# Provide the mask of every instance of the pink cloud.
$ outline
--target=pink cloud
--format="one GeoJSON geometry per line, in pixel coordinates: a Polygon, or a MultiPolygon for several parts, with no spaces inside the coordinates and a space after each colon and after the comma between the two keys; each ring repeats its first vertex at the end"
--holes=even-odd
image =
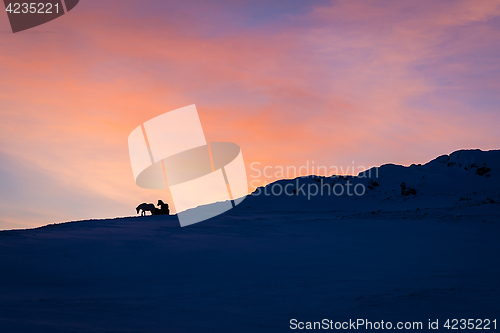
{"type": "MultiPolygon", "coordinates": [[[[338,1],[303,14],[292,14],[280,21],[234,28],[234,21],[217,18],[218,5],[200,2],[180,12],[134,15],[133,2],[123,1],[119,12],[111,4],[88,4],[38,30],[50,29],[53,33],[2,35],[5,45],[0,55],[0,111],[2,118],[0,137],[3,151],[31,161],[37,167],[57,175],[64,185],[131,207],[142,201],[154,201],[161,193],[144,191],[135,187],[130,170],[126,140],[130,131],[142,122],[164,112],[196,103],[209,141],[234,141],[241,146],[247,164],[257,161],[267,165],[303,165],[308,159],[324,165],[375,165],[387,162],[401,163],[424,162],[435,156],[461,148],[498,148],[500,140],[496,126],[499,116],[485,111],[477,116],[479,106],[467,104],[464,98],[476,98],[485,88],[493,93],[484,97],[494,102],[500,88],[494,72],[499,70],[498,62],[486,61],[499,52],[496,42],[500,36],[496,20],[500,14],[499,1],[483,2],[366,2],[338,1]]],[[[243,21],[250,19],[235,6],[235,15],[243,21]]]]}

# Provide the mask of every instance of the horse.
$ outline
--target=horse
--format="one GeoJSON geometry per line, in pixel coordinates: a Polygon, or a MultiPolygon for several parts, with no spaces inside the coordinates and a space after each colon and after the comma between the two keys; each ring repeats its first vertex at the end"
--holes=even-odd
{"type": "Polygon", "coordinates": [[[169,215],[170,213],[169,209],[169,205],[165,203],[161,200],[158,200],[157,206],[160,206],[160,209],[156,208],[154,214],[157,215],[169,215]]]}
{"type": "Polygon", "coordinates": [[[149,211],[153,216],[155,213],[155,205],[151,203],[149,204],[145,203],[141,203],[140,205],[136,207],[137,215],[142,209],[141,216],[145,216],[146,215],[146,211],[149,211]]]}

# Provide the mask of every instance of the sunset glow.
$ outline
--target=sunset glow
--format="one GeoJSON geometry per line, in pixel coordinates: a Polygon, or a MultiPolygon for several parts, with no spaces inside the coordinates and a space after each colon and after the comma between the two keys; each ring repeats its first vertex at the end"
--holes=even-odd
{"type": "MultiPolygon", "coordinates": [[[[302,166],[313,161],[316,166],[373,166],[388,163],[408,164],[417,161],[424,163],[437,156],[464,148],[496,149],[500,148],[500,1],[371,1],[362,3],[350,1],[222,1],[216,4],[205,1],[192,1],[169,4],[160,0],[135,1],[127,0],[116,1],[82,0],[78,7],[63,17],[27,31],[12,34],[6,14],[0,16],[1,47],[0,56],[0,229],[23,228],[70,220],[134,215],[137,204],[165,198],[165,191],[140,189],[135,183],[129,159],[127,139],[132,130],[144,122],[168,111],[196,103],[207,141],[234,142],[241,147],[250,183],[252,174],[251,164],[257,162],[262,166],[302,166]]],[[[253,186],[276,180],[262,176],[253,186]]]]}

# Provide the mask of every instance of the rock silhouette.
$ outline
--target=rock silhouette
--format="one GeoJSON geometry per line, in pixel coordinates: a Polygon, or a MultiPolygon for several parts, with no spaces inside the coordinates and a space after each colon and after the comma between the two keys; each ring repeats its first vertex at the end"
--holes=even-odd
{"type": "Polygon", "coordinates": [[[170,214],[169,205],[161,200],[158,200],[157,206],[160,206],[160,208],[155,208],[154,213],[154,215],[168,215],[170,214]]]}

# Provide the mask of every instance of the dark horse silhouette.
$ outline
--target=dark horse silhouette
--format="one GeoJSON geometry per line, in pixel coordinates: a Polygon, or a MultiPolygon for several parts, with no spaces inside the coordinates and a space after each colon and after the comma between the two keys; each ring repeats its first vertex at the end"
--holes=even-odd
{"type": "Polygon", "coordinates": [[[146,211],[148,211],[152,214],[150,215],[154,215],[155,213],[156,208],[154,204],[151,204],[143,203],[136,207],[137,214],[141,213],[141,216],[145,216],[146,215],[146,211]]]}
{"type": "Polygon", "coordinates": [[[161,200],[158,200],[157,206],[160,206],[160,208],[155,208],[154,215],[168,215],[170,214],[169,205],[165,203],[161,200]]]}

